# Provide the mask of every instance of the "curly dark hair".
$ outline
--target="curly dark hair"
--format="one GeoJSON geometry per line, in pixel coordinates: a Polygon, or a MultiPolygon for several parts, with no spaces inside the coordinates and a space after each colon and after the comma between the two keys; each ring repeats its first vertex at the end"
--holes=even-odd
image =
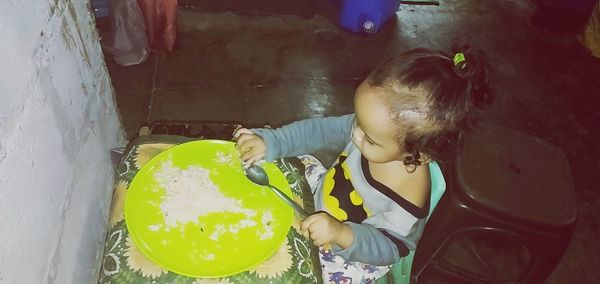
{"type": "Polygon", "coordinates": [[[467,124],[467,115],[474,106],[483,106],[491,101],[491,97],[488,91],[487,82],[488,68],[484,61],[481,53],[473,51],[469,44],[454,48],[451,54],[439,50],[415,49],[403,53],[391,59],[386,60],[369,75],[367,79],[370,86],[383,88],[388,97],[387,102],[391,118],[397,123],[396,136],[404,145],[406,152],[410,154],[404,161],[404,165],[414,167],[421,164],[423,155],[430,159],[440,161],[445,159],[457,137],[459,133],[467,124]],[[406,88],[412,90],[420,88],[422,92],[405,92],[406,88]],[[460,53],[456,64],[453,59],[457,53],[460,53]],[[465,55],[463,60],[460,55],[465,55]]]}

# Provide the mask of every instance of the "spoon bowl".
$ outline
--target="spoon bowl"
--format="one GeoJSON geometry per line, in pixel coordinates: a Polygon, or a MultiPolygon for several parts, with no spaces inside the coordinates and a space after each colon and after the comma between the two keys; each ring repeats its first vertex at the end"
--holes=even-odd
{"type": "Polygon", "coordinates": [[[252,164],[244,169],[246,176],[254,183],[258,185],[265,186],[269,188],[279,197],[296,211],[302,219],[306,218],[309,214],[301,207],[295,202],[282,192],[278,189],[269,183],[269,179],[267,174],[264,169],[260,165],[252,164]]]}

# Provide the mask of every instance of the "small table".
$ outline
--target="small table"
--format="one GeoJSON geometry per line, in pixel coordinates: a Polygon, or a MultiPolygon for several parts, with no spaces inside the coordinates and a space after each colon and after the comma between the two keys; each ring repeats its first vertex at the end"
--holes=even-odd
{"type": "MultiPolygon", "coordinates": [[[[124,155],[117,168],[116,183],[111,208],[102,267],[99,283],[261,283],[322,283],[321,270],[317,249],[310,240],[299,233],[299,220],[295,219],[287,235],[286,240],[277,252],[270,258],[256,267],[248,271],[226,277],[215,279],[205,279],[183,276],[163,269],[144,256],[135,246],[129,235],[123,214],[125,199],[128,187],[138,170],[153,157],[162,151],[175,145],[193,140],[187,137],[171,135],[150,135],[139,137],[131,143],[124,155]]],[[[307,211],[314,212],[313,200],[310,188],[304,176],[304,166],[298,158],[287,158],[278,160],[276,164],[287,178],[295,198],[307,211]]]]}

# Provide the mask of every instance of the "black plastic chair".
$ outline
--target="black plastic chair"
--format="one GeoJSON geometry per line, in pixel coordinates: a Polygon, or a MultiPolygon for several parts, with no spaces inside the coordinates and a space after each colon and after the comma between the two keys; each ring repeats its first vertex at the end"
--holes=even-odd
{"type": "Polygon", "coordinates": [[[558,148],[545,141],[520,132],[489,124],[481,124],[464,137],[455,159],[447,163],[443,170],[447,181],[447,190],[428,223],[415,255],[410,280],[420,283],[542,283],[553,270],[564,253],[572,234],[577,212],[572,180],[566,159],[558,148]]]}

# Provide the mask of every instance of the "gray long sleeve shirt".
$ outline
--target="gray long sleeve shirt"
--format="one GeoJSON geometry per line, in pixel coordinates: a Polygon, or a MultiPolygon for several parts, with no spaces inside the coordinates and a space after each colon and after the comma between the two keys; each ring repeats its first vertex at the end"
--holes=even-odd
{"type": "MultiPolygon", "coordinates": [[[[336,149],[341,152],[340,156],[321,180],[314,196],[316,210],[324,211],[351,226],[354,234],[354,240],[350,247],[343,249],[334,245],[331,251],[347,260],[376,265],[391,265],[414,249],[423,231],[429,208],[419,208],[395,193],[389,188],[375,180],[370,173],[368,162],[362,155],[359,150],[351,141],[353,114],[343,116],[308,119],[295,122],[277,129],[251,129],[254,133],[262,137],[265,142],[267,151],[265,160],[270,161],[280,158],[312,153],[318,150],[326,149],[331,150],[336,149]]],[[[439,166],[435,163],[430,163],[430,168],[439,166]]]]}

